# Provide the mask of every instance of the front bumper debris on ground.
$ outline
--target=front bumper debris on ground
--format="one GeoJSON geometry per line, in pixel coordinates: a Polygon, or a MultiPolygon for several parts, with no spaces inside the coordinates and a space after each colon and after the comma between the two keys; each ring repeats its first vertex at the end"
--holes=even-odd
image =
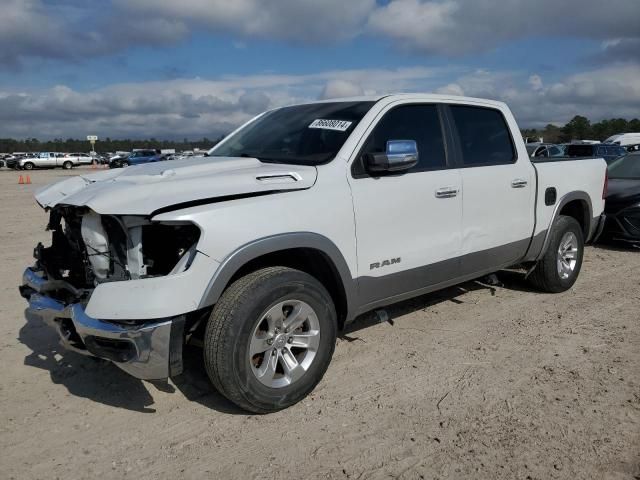
{"type": "Polygon", "coordinates": [[[182,373],[182,347],[184,323],[184,316],[146,321],[139,321],[130,323],[101,320],[88,316],[82,303],[65,303],[47,295],[54,285],[55,289],[66,288],[61,282],[48,280],[42,272],[27,267],[23,274],[23,283],[20,289],[21,294],[30,303],[24,314],[28,321],[42,321],[55,329],[58,333],[63,346],[78,353],[110,360],[123,370],[135,377],[148,380],[162,379],[182,373]]]}

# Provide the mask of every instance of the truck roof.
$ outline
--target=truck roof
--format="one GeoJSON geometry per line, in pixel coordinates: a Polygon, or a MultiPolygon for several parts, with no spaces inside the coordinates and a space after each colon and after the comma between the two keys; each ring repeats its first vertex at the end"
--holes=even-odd
{"type": "Polygon", "coordinates": [[[479,98],[454,95],[425,93],[391,93],[393,94],[361,96],[344,97],[305,102],[300,103],[303,104],[324,103],[333,102],[346,102],[371,101],[376,102],[383,99],[387,99],[390,101],[408,99],[414,99],[418,101],[424,101],[443,102],[450,101],[489,105],[497,107],[503,107],[507,105],[503,102],[494,100],[479,98]]]}

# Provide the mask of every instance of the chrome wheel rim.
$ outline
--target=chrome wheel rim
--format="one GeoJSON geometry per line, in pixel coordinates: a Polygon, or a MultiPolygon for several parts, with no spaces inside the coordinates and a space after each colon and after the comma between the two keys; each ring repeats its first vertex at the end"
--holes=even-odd
{"type": "Polygon", "coordinates": [[[262,314],[251,336],[248,355],[250,367],[256,378],[263,384],[271,388],[280,388],[288,386],[299,380],[311,366],[316,356],[320,341],[320,326],[317,315],[311,306],[305,302],[291,299],[279,302],[262,314]]]}
{"type": "Polygon", "coordinates": [[[558,273],[561,279],[567,279],[572,275],[576,267],[578,255],[578,240],[576,235],[572,232],[565,233],[560,242],[557,253],[557,267],[558,273]]]}

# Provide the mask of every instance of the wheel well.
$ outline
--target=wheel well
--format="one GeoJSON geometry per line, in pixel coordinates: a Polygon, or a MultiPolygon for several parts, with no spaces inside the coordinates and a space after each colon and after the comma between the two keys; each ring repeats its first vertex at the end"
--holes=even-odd
{"type": "Polygon", "coordinates": [[[335,306],[338,319],[338,327],[342,328],[348,312],[346,292],[341,278],[335,266],[329,257],[322,251],[312,248],[293,248],[269,253],[251,260],[239,269],[230,280],[227,286],[239,278],[259,269],[271,266],[283,266],[303,271],[317,279],[327,290],[331,296],[335,306]]]}
{"type": "Polygon", "coordinates": [[[586,241],[589,235],[590,227],[589,208],[585,200],[572,200],[562,207],[558,215],[564,215],[576,219],[581,227],[586,241]]]}

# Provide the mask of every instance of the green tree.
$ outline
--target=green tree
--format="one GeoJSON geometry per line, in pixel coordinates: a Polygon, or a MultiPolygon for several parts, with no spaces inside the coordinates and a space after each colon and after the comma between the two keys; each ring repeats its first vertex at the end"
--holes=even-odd
{"type": "Polygon", "coordinates": [[[562,129],[565,139],[572,140],[585,139],[589,139],[591,135],[591,123],[585,116],[575,115],[562,129]]]}

